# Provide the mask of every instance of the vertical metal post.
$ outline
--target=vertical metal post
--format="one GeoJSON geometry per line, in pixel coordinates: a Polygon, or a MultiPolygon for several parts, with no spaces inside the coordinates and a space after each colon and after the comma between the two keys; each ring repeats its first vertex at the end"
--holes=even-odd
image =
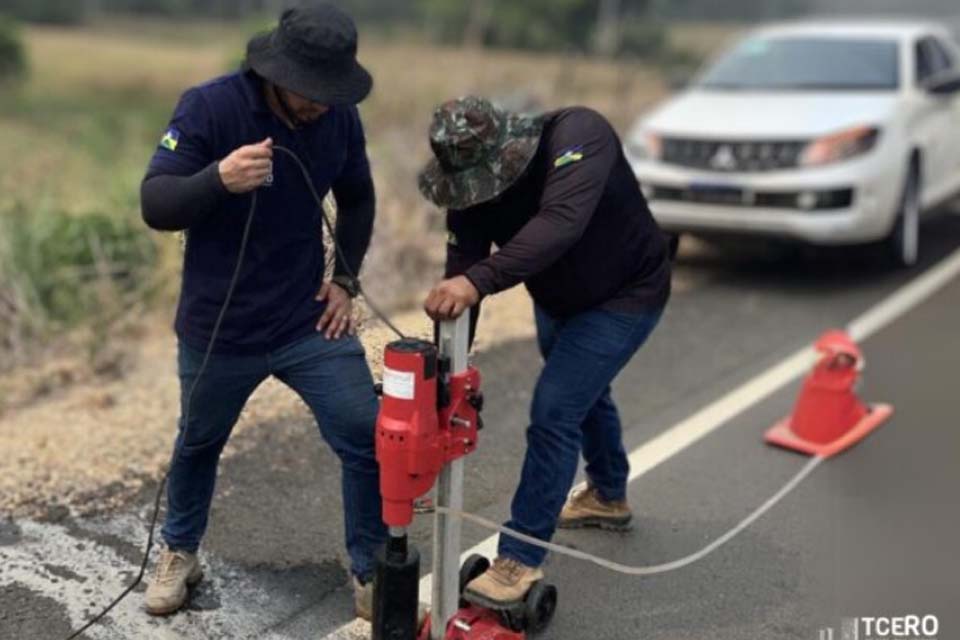
{"type": "MultiPolygon", "coordinates": [[[[447,623],[457,611],[459,598],[459,573],[461,530],[461,520],[437,512],[434,517],[432,602],[431,617],[431,635],[433,640],[440,640],[444,637],[447,623]]],[[[450,358],[450,373],[458,373],[468,369],[469,313],[468,311],[455,321],[441,322],[439,334],[439,354],[450,358]]],[[[436,505],[459,510],[463,509],[463,459],[461,458],[446,466],[440,474],[436,487],[436,505]]]]}

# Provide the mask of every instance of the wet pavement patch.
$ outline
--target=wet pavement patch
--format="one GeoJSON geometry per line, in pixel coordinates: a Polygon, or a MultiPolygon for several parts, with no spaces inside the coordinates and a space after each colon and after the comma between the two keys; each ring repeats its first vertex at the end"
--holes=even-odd
{"type": "Polygon", "coordinates": [[[11,519],[0,519],[0,546],[9,546],[17,544],[20,541],[22,533],[20,527],[11,519]]]}
{"type": "Polygon", "coordinates": [[[219,592],[211,582],[207,581],[203,581],[193,589],[192,588],[186,609],[192,611],[212,611],[220,609],[222,605],[219,592]]]}
{"type": "Polygon", "coordinates": [[[72,520],[61,524],[67,529],[70,536],[78,541],[76,548],[80,553],[87,549],[87,544],[91,543],[95,546],[108,547],[112,549],[122,558],[135,566],[139,566],[143,557],[143,551],[130,541],[116,534],[93,530],[82,526],[94,522],[106,522],[102,520],[92,521],[81,520],[77,521],[72,520]]]}
{"type": "Polygon", "coordinates": [[[0,640],[17,640],[65,637],[70,634],[71,630],[64,607],[53,599],[39,594],[23,586],[14,584],[0,587],[0,640]]]}
{"type": "Polygon", "coordinates": [[[47,564],[42,564],[45,570],[52,575],[64,579],[83,583],[88,579],[78,574],[67,567],[61,565],[47,564]]]}
{"type": "Polygon", "coordinates": [[[312,599],[320,599],[347,582],[347,573],[338,562],[328,561],[288,567],[278,567],[262,566],[248,571],[249,575],[265,592],[273,594],[284,594],[290,597],[308,596],[312,599]]]}

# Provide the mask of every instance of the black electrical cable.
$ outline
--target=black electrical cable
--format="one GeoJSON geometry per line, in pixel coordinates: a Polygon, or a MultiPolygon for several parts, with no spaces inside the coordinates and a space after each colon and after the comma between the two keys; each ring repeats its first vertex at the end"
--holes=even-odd
{"type": "Polygon", "coordinates": [[[386,314],[374,303],[363,289],[358,277],[352,270],[340,245],[336,240],[335,230],[323,207],[323,200],[318,193],[307,168],[300,158],[291,149],[278,145],[274,145],[273,149],[286,154],[297,164],[303,175],[305,182],[322,214],[322,220],[333,241],[334,248],[342,263],[347,275],[357,283],[359,294],[363,296],[371,311],[394,333],[401,339],[407,338],[390,320],[386,314]]]}
{"type": "MultiPolygon", "coordinates": [[[[100,621],[132,592],[143,580],[154,541],[155,530],[159,515],[160,506],[172,467],[177,463],[188,434],[192,399],[199,382],[203,377],[239,279],[248,245],[251,228],[257,205],[257,191],[254,189],[242,236],[236,264],[224,300],[217,317],[201,364],[187,394],[183,414],[183,430],[178,441],[170,463],[162,478],[155,497],[146,546],[137,576],[131,584],[107,606],[93,617],[78,630],[65,639],[74,640],[100,621]]],[[[335,231],[323,206],[323,202],[304,163],[292,150],[277,144],[274,149],[288,155],[299,167],[310,192],[320,210],[323,222],[331,237],[334,248],[349,276],[359,284],[357,274],[352,271],[336,238],[335,231]]],[[[358,289],[375,315],[401,339],[407,338],[372,301],[363,289],[358,289]]]]}

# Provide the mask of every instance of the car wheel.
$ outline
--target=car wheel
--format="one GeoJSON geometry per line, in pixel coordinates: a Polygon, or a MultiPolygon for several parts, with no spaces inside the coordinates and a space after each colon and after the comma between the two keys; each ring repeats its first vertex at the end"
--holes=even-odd
{"type": "Polygon", "coordinates": [[[902,268],[908,268],[916,265],[919,255],[919,222],[921,209],[920,182],[920,173],[916,164],[911,164],[906,183],[902,194],[900,207],[892,230],[887,239],[887,250],[891,261],[894,266],[902,268]]]}

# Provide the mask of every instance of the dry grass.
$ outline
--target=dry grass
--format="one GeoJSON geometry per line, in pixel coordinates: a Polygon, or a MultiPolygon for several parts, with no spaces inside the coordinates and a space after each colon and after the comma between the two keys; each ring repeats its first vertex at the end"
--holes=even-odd
{"type": "MultiPolygon", "coordinates": [[[[234,26],[113,22],[80,30],[30,29],[26,32],[33,75],[19,97],[0,96],[0,133],[5,153],[0,155],[0,215],[43,215],[43,211],[104,212],[136,218],[138,179],[181,90],[225,71],[243,48],[244,31],[234,26]]],[[[374,240],[365,269],[366,288],[389,308],[413,308],[396,319],[406,331],[427,336],[431,328],[415,305],[439,273],[444,245],[441,214],[423,202],[416,190],[415,175],[428,156],[425,132],[433,105],[447,98],[474,92],[549,108],[573,104],[589,105],[608,115],[621,132],[642,111],[664,94],[664,85],[657,70],[637,64],[615,64],[580,58],[440,48],[413,42],[390,42],[364,39],[360,56],[376,77],[375,93],[362,107],[380,204],[374,240]]],[[[154,477],[166,461],[177,403],[173,340],[168,328],[179,268],[179,241],[175,236],[155,236],[161,248],[157,279],[168,284],[158,311],[129,313],[125,323],[135,328],[124,338],[110,337],[119,368],[96,377],[78,336],[50,339],[47,356],[0,378],[0,451],[9,452],[0,457],[0,511],[26,513],[58,496],[81,509],[109,507],[108,503],[85,504],[85,498],[116,479],[114,497],[121,502],[137,491],[145,478],[154,477]]],[[[530,305],[521,289],[489,301],[478,339],[479,348],[531,334],[530,305]]],[[[240,428],[304,412],[296,398],[277,385],[266,385],[248,407],[240,428]]],[[[363,334],[374,369],[388,335],[375,326],[363,334]]],[[[103,333],[86,329],[80,335],[103,333]]]]}
{"type": "MultiPolygon", "coordinates": [[[[242,49],[246,34],[237,26],[161,23],[113,22],[83,29],[31,28],[26,33],[32,73],[30,82],[12,107],[0,99],[0,133],[9,152],[0,157],[0,213],[15,209],[40,212],[49,208],[74,212],[105,211],[134,218],[137,214],[137,187],[143,168],[181,90],[226,71],[242,49]]],[[[391,307],[409,306],[434,274],[442,251],[442,222],[439,213],[424,203],[415,188],[415,174],[428,156],[425,133],[432,107],[446,98],[469,93],[480,93],[546,109],[581,103],[603,111],[621,129],[664,92],[657,70],[634,64],[617,64],[580,58],[441,48],[414,42],[389,42],[364,39],[360,57],[377,78],[375,92],[362,107],[380,203],[376,235],[367,266],[368,288],[391,307]]],[[[176,292],[177,241],[162,238],[165,273],[161,279],[171,283],[168,299],[176,292]]]]}
{"type": "MultiPolygon", "coordinates": [[[[174,431],[179,394],[175,366],[175,339],[165,327],[156,323],[138,330],[125,355],[122,376],[90,378],[82,364],[64,357],[31,371],[17,373],[15,383],[21,397],[11,397],[12,410],[0,415],[0,496],[0,516],[43,517],[55,504],[81,514],[107,511],[124,504],[139,493],[146,482],[159,477],[168,461],[174,431]]],[[[509,341],[532,336],[532,304],[520,288],[489,300],[477,337],[476,348],[487,349],[509,341]]],[[[268,427],[268,423],[309,420],[308,411],[296,394],[272,378],[258,389],[245,408],[235,433],[268,427]]],[[[362,336],[374,374],[379,379],[383,348],[394,337],[378,323],[371,323],[362,336]]],[[[407,335],[430,337],[433,328],[423,313],[413,311],[397,314],[394,321],[407,335]]],[[[233,438],[224,455],[229,458],[241,451],[237,444],[251,439],[233,438]]]]}
{"type": "Polygon", "coordinates": [[[28,31],[28,50],[31,62],[33,90],[50,94],[87,95],[102,92],[145,93],[155,95],[174,95],[189,85],[219,74],[223,69],[224,44],[216,39],[187,45],[121,31],[113,32],[50,28],[33,28],[28,31]]]}
{"type": "Polygon", "coordinates": [[[686,23],[679,27],[671,30],[671,42],[678,48],[704,58],[710,57],[731,44],[751,26],[732,23],[686,23]]]}

